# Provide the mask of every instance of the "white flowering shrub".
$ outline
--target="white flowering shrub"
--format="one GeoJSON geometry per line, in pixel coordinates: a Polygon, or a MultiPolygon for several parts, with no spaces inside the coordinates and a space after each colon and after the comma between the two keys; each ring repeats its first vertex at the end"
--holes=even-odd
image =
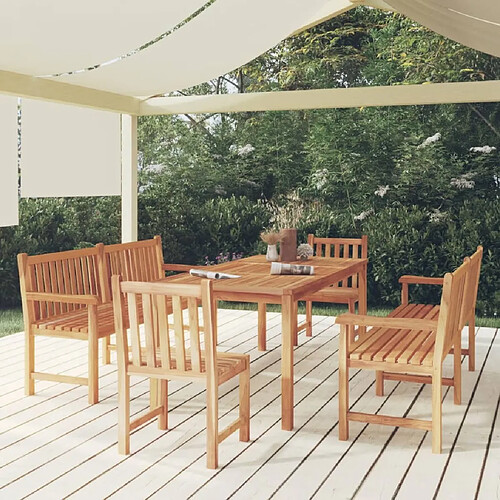
{"type": "Polygon", "coordinates": [[[427,138],[418,146],[416,147],[420,148],[423,148],[428,146],[440,140],[441,139],[441,135],[439,132],[427,138]]]}
{"type": "Polygon", "coordinates": [[[495,151],[496,151],[497,148],[496,147],[492,147],[485,145],[486,146],[478,147],[471,147],[469,150],[470,152],[479,153],[489,154],[495,151]]]}

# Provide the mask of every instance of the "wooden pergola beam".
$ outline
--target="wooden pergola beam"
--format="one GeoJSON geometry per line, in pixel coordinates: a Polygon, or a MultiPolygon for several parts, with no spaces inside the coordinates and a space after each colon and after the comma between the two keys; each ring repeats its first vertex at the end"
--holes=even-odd
{"type": "Polygon", "coordinates": [[[500,102],[500,81],[443,83],[408,85],[361,87],[294,91],[260,92],[256,93],[152,98],[140,104],[140,114],[145,115],[213,113],[224,113],[258,111],[276,111],[310,109],[343,108],[382,106],[424,105],[437,104],[483,102],[500,102]]]}

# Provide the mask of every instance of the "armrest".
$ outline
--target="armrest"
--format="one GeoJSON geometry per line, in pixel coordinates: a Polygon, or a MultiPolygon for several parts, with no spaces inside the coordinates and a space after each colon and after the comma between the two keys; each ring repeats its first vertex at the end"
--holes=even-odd
{"type": "Polygon", "coordinates": [[[189,272],[190,269],[197,267],[198,266],[192,266],[184,264],[175,264],[167,263],[162,265],[163,270],[166,271],[172,271],[189,272]]]}
{"type": "Polygon", "coordinates": [[[424,319],[398,318],[394,318],[370,316],[361,315],[349,313],[345,313],[336,318],[336,324],[348,325],[369,326],[388,328],[411,330],[437,330],[437,321],[424,319]]]}
{"type": "Polygon", "coordinates": [[[439,285],[443,285],[444,278],[436,277],[412,276],[414,275],[404,275],[399,278],[399,283],[402,284],[406,283],[407,284],[420,284],[439,285]]]}
{"type": "Polygon", "coordinates": [[[44,292],[26,292],[26,299],[29,301],[38,301],[57,302],[77,304],[92,305],[98,305],[102,302],[99,297],[92,295],[83,295],[61,294],[52,293],[44,292]]]}

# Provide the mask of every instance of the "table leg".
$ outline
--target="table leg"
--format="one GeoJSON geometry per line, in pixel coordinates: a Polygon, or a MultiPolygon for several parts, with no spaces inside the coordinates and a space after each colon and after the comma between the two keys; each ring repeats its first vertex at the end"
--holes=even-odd
{"type": "Polygon", "coordinates": [[[258,351],[266,351],[266,303],[260,302],[258,304],[258,351]]]}
{"type": "Polygon", "coordinates": [[[298,346],[298,303],[297,301],[293,301],[292,306],[292,318],[294,318],[293,325],[293,332],[294,346],[298,346]]]}
{"type": "Polygon", "coordinates": [[[282,300],[282,357],[281,361],[282,369],[282,430],[293,430],[294,389],[293,378],[293,351],[294,329],[294,321],[297,321],[293,316],[294,309],[292,296],[285,295],[282,300]]]}

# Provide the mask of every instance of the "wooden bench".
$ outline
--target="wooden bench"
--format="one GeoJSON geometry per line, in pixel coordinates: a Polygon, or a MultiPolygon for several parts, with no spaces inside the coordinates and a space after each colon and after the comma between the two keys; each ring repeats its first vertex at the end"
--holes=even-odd
{"type": "Polygon", "coordinates": [[[349,421],[380,424],[432,431],[432,451],[440,454],[442,443],[442,384],[454,386],[454,404],[461,404],[461,382],[460,325],[468,288],[471,283],[470,258],[466,257],[463,264],[452,273],[446,274],[443,280],[443,290],[439,312],[432,308],[420,318],[394,317],[372,317],[347,313],[338,317],[335,322],[341,325],[341,331],[339,351],[339,440],[347,440],[349,435],[349,421]],[[432,419],[428,420],[349,411],[349,368],[354,368],[375,370],[377,374],[377,395],[383,395],[383,379],[378,375],[390,372],[392,380],[403,380],[420,383],[432,383],[432,419]],[[454,369],[452,378],[443,377],[442,367],[444,358],[454,348],[454,369]],[[352,341],[355,326],[372,327],[361,333],[356,340],[352,341]]]}
{"type": "Polygon", "coordinates": [[[88,396],[90,405],[98,402],[98,341],[103,338],[103,363],[109,363],[111,345],[108,337],[115,332],[114,326],[111,287],[111,275],[118,274],[128,281],[153,281],[164,277],[165,270],[186,271],[190,266],[163,263],[161,239],[158,235],[153,239],[132,243],[108,245],[99,244],[92,248],[32,256],[23,253],[18,255],[18,262],[25,331],[25,391],[28,396],[35,393],[35,380],[49,380],[84,385],[88,385],[88,396]],[[88,342],[88,378],[35,371],[35,336],[44,336],[84,340],[88,342]]]}
{"type": "MultiPolygon", "coordinates": [[[[461,353],[468,356],[468,365],[469,371],[475,371],[475,310],[483,250],[482,246],[478,246],[476,251],[470,258],[471,262],[470,269],[467,280],[467,285],[460,321],[460,331],[468,324],[468,348],[461,348],[461,353]]],[[[443,278],[406,275],[400,278],[398,282],[402,284],[401,301],[401,305],[394,310],[389,315],[390,317],[405,318],[436,318],[439,314],[439,306],[420,304],[413,304],[409,302],[409,284],[443,285],[443,278]]]]}
{"type": "Polygon", "coordinates": [[[112,307],[107,295],[104,262],[104,245],[99,244],[92,248],[32,256],[23,253],[18,255],[19,276],[25,329],[25,394],[32,395],[35,391],[35,380],[49,380],[84,385],[88,385],[88,396],[90,405],[98,401],[98,339],[107,337],[114,332],[112,307]],[[88,342],[88,378],[35,371],[35,339],[37,335],[84,340],[88,342]]]}

